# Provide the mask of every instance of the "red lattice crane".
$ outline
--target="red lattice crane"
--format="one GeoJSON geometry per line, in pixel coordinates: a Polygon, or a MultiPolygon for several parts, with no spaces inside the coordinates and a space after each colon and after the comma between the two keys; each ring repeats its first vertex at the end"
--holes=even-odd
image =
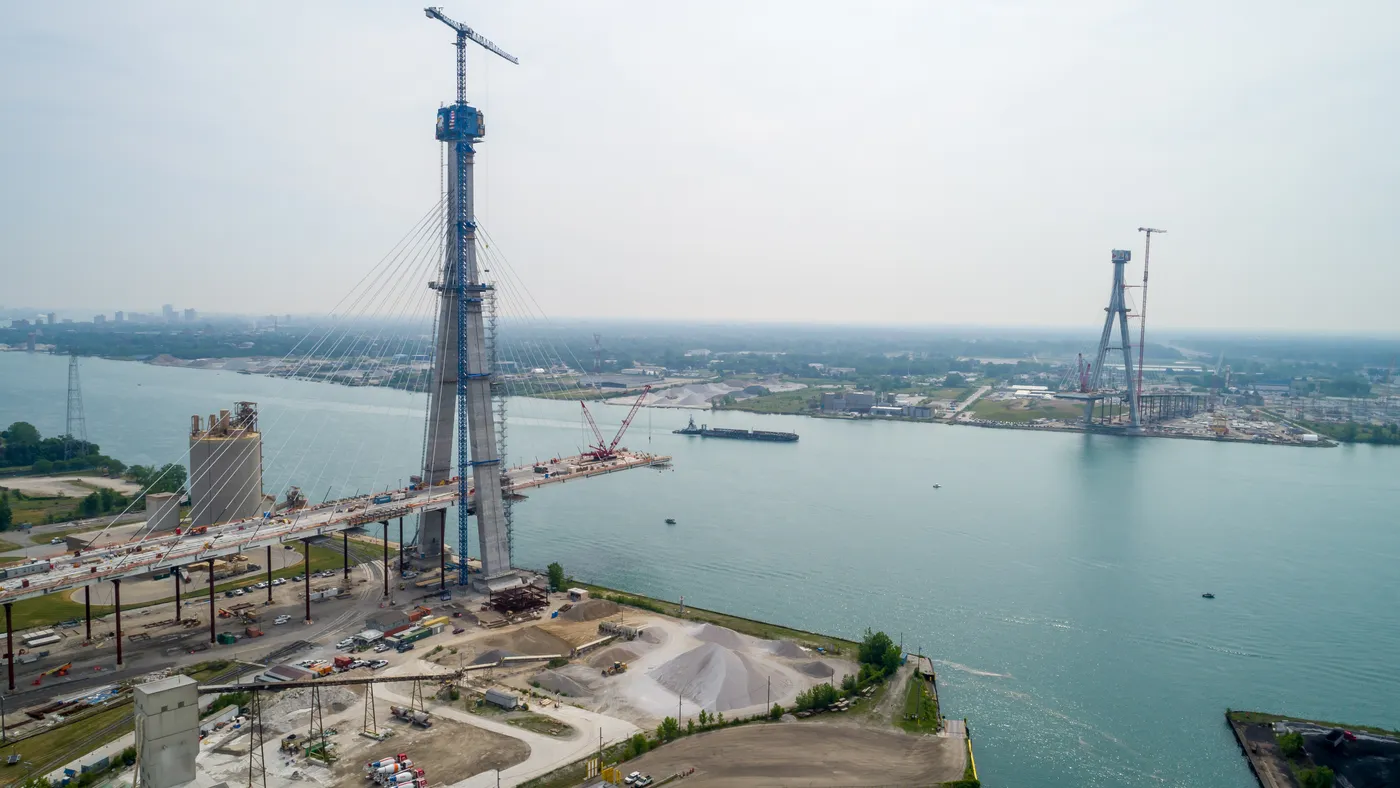
{"type": "Polygon", "coordinates": [[[596,439],[596,443],[590,446],[583,454],[597,461],[609,460],[616,458],[616,449],[622,438],[651,388],[649,384],[644,386],[640,394],[623,421],[617,433],[610,443],[605,444],[605,440],[585,402],[581,400],[580,404],[584,415],[596,439]]]}

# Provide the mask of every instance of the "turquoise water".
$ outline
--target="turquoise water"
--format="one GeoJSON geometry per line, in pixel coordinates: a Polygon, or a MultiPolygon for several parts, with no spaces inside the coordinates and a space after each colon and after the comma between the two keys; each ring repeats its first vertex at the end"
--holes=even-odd
{"type": "MultiPolygon", "coordinates": [[[[537,490],[515,508],[517,561],[537,568],[555,559],[581,578],[733,613],[851,637],[876,626],[938,657],[945,714],[969,717],[981,776],[999,786],[1254,786],[1221,716],[1225,707],[1250,708],[1400,728],[1399,558],[1400,448],[1304,449],[891,423],[857,423],[733,413],[704,414],[710,424],[798,431],[802,441],[784,445],[684,438],[669,433],[686,421],[686,412],[642,411],[625,444],[675,455],[675,471],[637,471],[537,490]]],[[[82,370],[90,437],[129,464],[180,460],[190,417],[249,398],[260,403],[270,489],[294,478],[312,497],[396,484],[419,465],[424,400],[411,394],[85,359],[82,370]]],[[[26,418],[47,435],[62,431],[67,359],[0,353],[0,424],[26,418]]],[[[576,451],[582,440],[578,404],[514,399],[509,433],[511,461],[576,451]]],[[[609,434],[626,409],[598,404],[593,412],[609,434]]]]}

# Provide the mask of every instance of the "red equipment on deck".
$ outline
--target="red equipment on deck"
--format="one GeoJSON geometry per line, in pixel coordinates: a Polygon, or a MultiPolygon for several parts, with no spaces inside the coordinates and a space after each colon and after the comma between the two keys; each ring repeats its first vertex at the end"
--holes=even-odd
{"type": "Polygon", "coordinates": [[[580,402],[584,415],[596,439],[596,444],[591,446],[583,455],[597,461],[609,460],[616,458],[616,448],[651,388],[649,384],[644,386],[639,396],[632,406],[612,441],[604,447],[604,438],[586,405],[582,400],[580,402]]]}

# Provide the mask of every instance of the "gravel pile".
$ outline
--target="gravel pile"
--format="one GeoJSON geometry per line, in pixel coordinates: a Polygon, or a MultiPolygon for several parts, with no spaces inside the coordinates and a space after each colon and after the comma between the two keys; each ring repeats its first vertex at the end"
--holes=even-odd
{"type": "Polygon", "coordinates": [[[535,675],[533,681],[538,682],[541,688],[558,693],[573,697],[584,697],[591,694],[590,688],[584,683],[557,670],[547,669],[535,675]]]}
{"type": "Polygon", "coordinates": [[[502,649],[491,649],[475,657],[470,664],[475,665],[493,664],[499,662],[505,657],[518,656],[515,652],[502,649]]]}
{"type": "Polygon", "coordinates": [[[769,650],[776,656],[792,659],[803,659],[809,657],[809,653],[797,644],[790,641],[772,641],[769,650]]]}
{"type": "MultiPolygon", "coordinates": [[[[704,708],[717,712],[764,704],[767,696],[769,672],[751,657],[715,642],[707,642],[663,664],[651,675],[662,685],[689,698],[704,708]]],[[[782,675],[772,675],[773,696],[783,696],[791,687],[791,681],[782,675]]]]}
{"type": "Polygon", "coordinates": [[[829,679],[835,675],[835,669],[831,666],[824,662],[818,661],[812,661],[797,666],[798,670],[805,674],[814,678],[825,679],[829,679]]]}
{"type": "Polygon", "coordinates": [[[732,630],[706,623],[701,625],[692,633],[697,639],[707,643],[712,643],[733,650],[748,648],[752,644],[744,636],[732,630]]]}
{"type": "Polygon", "coordinates": [[[569,610],[559,615],[560,620],[575,622],[593,621],[617,614],[621,611],[621,607],[616,603],[610,600],[600,599],[589,599],[575,605],[569,610]]]}
{"type": "Polygon", "coordinates": [[[596,668],[604,668],[610,666],[614,661],[630,662],[638,658],[640,651],[634,648],[625,646],[613,646],[600,651],[588,660],[588,664],[596,668]]]}

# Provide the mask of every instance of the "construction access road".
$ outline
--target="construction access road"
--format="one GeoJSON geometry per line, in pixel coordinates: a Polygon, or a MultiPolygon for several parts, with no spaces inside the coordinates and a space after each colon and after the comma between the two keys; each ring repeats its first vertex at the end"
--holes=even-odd
{"type": "Polygon", "coordinates": [[[796,721],[776,724],[751,724],[685,737],[622,765],[625,771],[637,770],[658,780],[695,768],[694,773],[684,779],[685,788],[712,786],[747,788],[762,786],[802,785],[806,788],[906,785],[930,785],[961,779],[966,763],[966,746],[962,737],[914,736],[895,730],[879,730],[834,722],[796,721]]]}

